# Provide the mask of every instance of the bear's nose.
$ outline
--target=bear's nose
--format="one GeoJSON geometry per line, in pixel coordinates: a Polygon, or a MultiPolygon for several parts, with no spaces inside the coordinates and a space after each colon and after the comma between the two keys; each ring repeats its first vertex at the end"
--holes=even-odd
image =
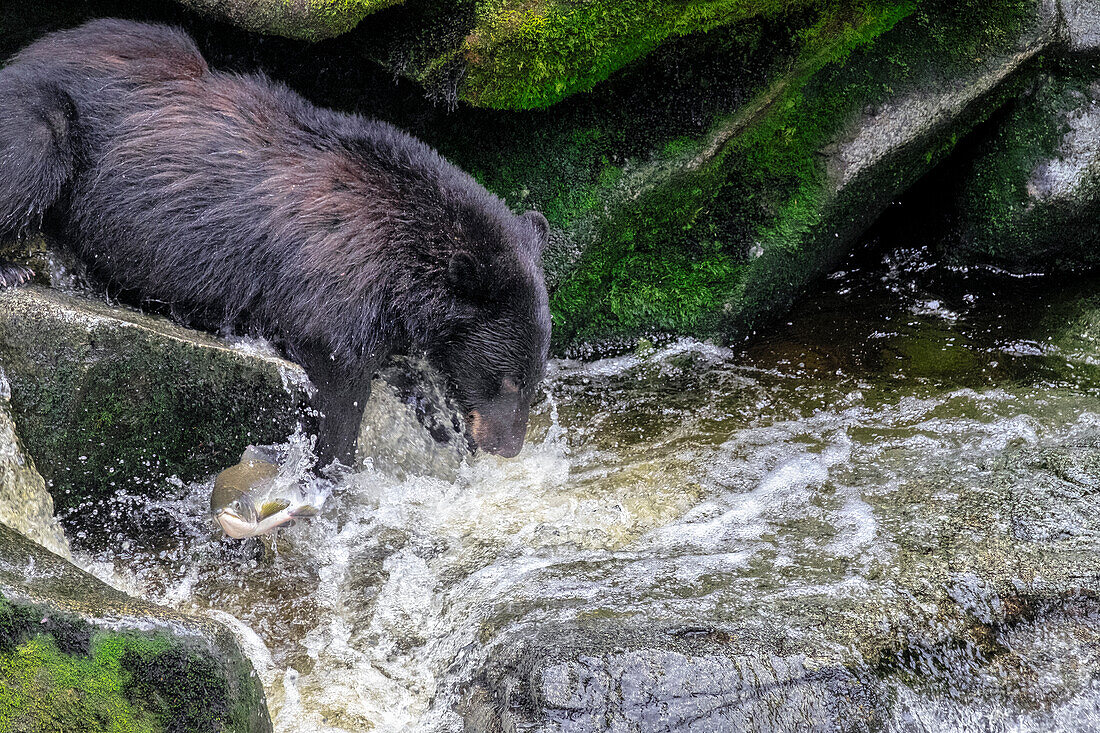
{"type": "Polygon", "coordinates": [[[489,418],[479,410],[474,409],[469,412],[470,432],[477,447],[486,452],[506,458],[516,457],[522,448],[526,431],[527,417],[525,409],[512,411],[512,420],[489,418]]]}
{"type": "Polygon", "coordinates": [[[516,435],[505,436],[503,440],[496,446],[496,450],[489,451],[504,458],[512,458],[518,455],[522,448],[524,440],[523,432],[516,435]]]}

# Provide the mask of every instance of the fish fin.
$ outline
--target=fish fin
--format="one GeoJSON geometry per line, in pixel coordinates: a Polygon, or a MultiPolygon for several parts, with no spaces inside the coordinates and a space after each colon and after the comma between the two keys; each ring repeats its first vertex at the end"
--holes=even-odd
{"type": "Polygon", "coordinates": [[[306,518],[318,516],[320,512],[318,508],[310,505],[302,505],[290,511],[290,515],[296,518],[306,518]]]}
{"type": "Polygon", "coordinates": [[[285,509],[290,506],[290,502],[285,499],[272,499],[266,501],[259,507],[258,516],[259,521],[265,519],[285,509]]]}

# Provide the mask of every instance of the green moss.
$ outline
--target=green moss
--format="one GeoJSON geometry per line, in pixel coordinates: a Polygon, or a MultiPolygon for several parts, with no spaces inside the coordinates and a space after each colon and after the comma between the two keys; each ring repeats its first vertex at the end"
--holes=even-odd
{"type": "Polygon", "coordinates": [[[633,335],[654,331],[703,334],[715,332],[725,297],[740,279],[742,268],[739,258],[730,257],[717,237],[720,233],[695,224],[703,189],[698,184],[658,189],[602,226],[599,245],[591,249],[575,272],[555,291],[552,301],[556,339],[560,345],[576,339],[618,335],[633,335]]]}
{"type": "Polygon", "coordinates": [[[1036,22],[1036,4],[1028,0],[1008,0],[955,2],[926,0],[902,21],[891,13],[882,16],[888,25],[898,24],[873,44],[852,51],[844,63],[831,63],[800,85],[792,85],[773,108],[773,113],[733,143],[729,165],[732,172],[722,198],[745,202],[739,214],[754,223],[754,239],[765,253],[749,270],[728,330],[743,331],[756,327],[766,315],[786,305],[808,280],[829,266],[890,200],[940,161],[962,137],[1019,89],[1007,82],[968,110],[960,110],[951,122],[929,129],[916,144],[902,147],[876,163],[873,177],[847,184],[841,196],[830,181],[820,152],[854,126],[863,112],[914,95],[933,95],[977,71],[989,56],[1013,53],[1028,24],[1036,22]]]}
{"type": "Polygon", "coordinates": [[[251,730],[257,721],[256,711],[263,709],[263,692],[245,664],[224,668],[193,642],[184,643],[162,631],[150,633],[93,629],[86,622],[42,607],[14,604],[0,597],[0,732],[83,733],[140,733],[158,731],[186,731],[190,733],[251,730]]]}
{"type": "MultiPolygon", "coordinates": [[[[404,0],[308,0],[305,13],[301,11],[301,0],[270,0],[275,6],[274,17],[268,26],[257,30],[302,40],[315,41],[340,35],[349,31],[368,15],[400,3],[404,0]]],[[[257,17],[264,17],[261,10],[257,17]]]]}
{"type": "Polygon", "coordinates": [[[1036,170],[1058,157],[1058,149],[1069,128],[1069,118],[1092,104],[1092,75],[1075,63],[1054,64],[1033,91],[1013,105],[976,150],[971,163],[960,170],[957,202],[961,219],[961,240],[951,244],[950,255],[961,264],[992,263],[1011,268],[1042,269],[1070,269],[1095,265],[1100,260],[1093,245],[1095,228],[1100,220],[1100,183],[1095,175],[1083,172],[1075,197],[1045,197],[1032,188],[1036,170]]]}
{"type": "Polygon", "coordinates": [[[460,90],[461,99],[476,105],[495,108],[526,109],[547,106],[577,92],[588,90],[615,71],[645,55],[670,37],[702,32],[753,17],[797,12],[801,7],[825,4],[808,0],[712,0],[708,2],[688,2],[665,0],[482,0],[477,4],[476,23],[458,51],[468,68],[460,90]]]}
{"type": "Polygon", "coordinates": [[[127,699],[126,690],[130,682],[130,674],[119,667],[118,660],[98,648],[90,659],[61,654],[50,637],[41,635],[26,642],[10,653],[0,654],[0,731],[53,731],[69,733],[100,731],[112,733],[141,733],[165,730],[156,716],[127,699]]]}
{"type": "Polygon", "coordinates": [[[775,194],[774,179],[805,181],[803,192],[780,201],[776,229],[790,242],[801,241],[820,208],[820,171],[809,138],[835,128],[836,116],[812,130],[796,126],[803,86],[827,65],[839,63],[856,48],[883,33],[913,10],[912,5],[862,4],[839,7],[799,33],[801,48],[793,71],[760,92],[736,114],[717,120],[714,129],[743,129],[729,144],[698,167],[686,163],[698,155],[700,139],[671,138],[661,148],[672,169],[683,170],[648,196],[620,207],[620,213],[602,221],[597,241],[554,294],[552,302],[559,345],[578,338],[597,338],[656,330],[707,336],[718,334],[745,274],[747,247],[741,240],[746,232],[733,230],[729,222],[746,218],[727,197],[732,194],[736,201],[775,194]],[[726,160],[732,153],[742,186],[747,180],[744,175],[759,171],[757,190],[734,191],[725,185],[731,169],[726,160]]]}

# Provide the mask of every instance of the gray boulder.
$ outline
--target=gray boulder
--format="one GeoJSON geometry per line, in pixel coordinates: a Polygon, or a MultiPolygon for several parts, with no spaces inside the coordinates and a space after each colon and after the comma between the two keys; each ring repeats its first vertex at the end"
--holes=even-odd
{"type": "Polygon", "coordinates": [[[1094,0],[1059,0],[1058,4],[1062,20],[1064,37],[1070,48],[1074,51],[1094,51],[1100,48],[1100,4],[1094,0]]]}
{"type": "Polygon", "coordinates": [[[63,531],[55,516],[52,498],[46,489],[45,482],[26,453],[16,432],[16,427],[11,417],[9,404],[10,388],[2,369],[0,369],[0,522],[12,528],[57,554],[65,557],[69,555],[68,543],[63,531]]]}

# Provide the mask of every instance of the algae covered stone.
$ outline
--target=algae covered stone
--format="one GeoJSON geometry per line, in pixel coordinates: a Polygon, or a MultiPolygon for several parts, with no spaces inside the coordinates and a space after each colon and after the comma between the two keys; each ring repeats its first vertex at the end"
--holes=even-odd
{"type": "Polygon", "coordinates": [[[181,614],[128,597],[0,524],[0,730],[81,732],[86,731],[187,731],[197,733],[260,733],[271,730],[262,684],[228,630],[212,620],[181,614]]]}
{"type": "Polygon", "coordinates": [[[1027,85],[1037,72],[1039,56],[1053,43],[1056,19],[1050,7],[1036,0],[952,3],[941,0],[918,4],[871,3],[765,24],[746,23],[668,45],[583,98],[510,118],[466,115],[434,134],[432,141],[513,205],[543,210],[555,229],[546,261],[558,348],[580,341],[668,332],[729,339],[743,337],[788,306],[813,279],[827,272],[892,201],[952,152],[957,142],[1027,85]],[[466,125],[487,124],[495,145],[468,145],[460,135],[466,125]]]}
{"type": "Polygon", "coordinates": [[[308,383],[299,367],[267,353],[230,344],[159,318],[46,289],[35,287],[0,292],[0,360],[11,386],[11,409],[23,443],[47,481],[59,512],[92,500],[93,504],[122,490],[140,495],[163,494],[167,476],[185,481],[202,478],[234,462],[246,445],[283,442],[300,424],[308,383]]]}
{"type": "MultiPolygon", "coordinates": [[[[680,2],[665,0],[541,0],[532,3],[515,0],[478,0],[473,6],[469,28],[448,47],[425,59],[421,68],[409,67],[408,72],[432,85],[440,75],[457,79],[455,98],[477,106],[505,109],[528,109],[548,106],[576,93],[587,91],[622,67],[646,55],[669,39],[703,32],[749,19],[797,14],[806,9],[827,5],[817,0],[776,1],[718,0],[680,2]]],[[[431,36],[435,32],[430,24],[422,33],[431,36]]]]}
{"type": "Polygon", "coordinates": [[[336,36],[351,30],[367,15],[392,5],[399,4],[403,0],[258,0],[179,0],[185,5],[193,9],[233,23],[248,30],[306,40],[315,41],[336,36]]]}
{"type": "Polygon", "coordinates": [[[958,212],[958,241],[948,244],[949,255],[963,264],[990,263],[1015,269],[1071,269],[1100,263],[1100,249],[1096,245],[1096,234],[1100,221],[1100,74],[1091,63],[1069,62],[1053,65],[992,129],[977,150],[972,161],[963,167],[956,201],[958,212]]]}

